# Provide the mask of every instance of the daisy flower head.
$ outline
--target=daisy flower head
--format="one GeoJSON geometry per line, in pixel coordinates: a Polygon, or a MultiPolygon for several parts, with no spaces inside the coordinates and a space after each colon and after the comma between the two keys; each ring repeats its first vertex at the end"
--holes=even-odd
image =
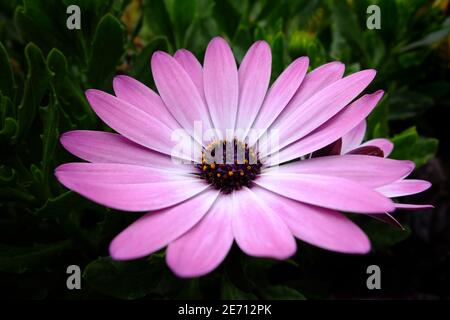
{"type": "Polygon", "coordinates": [[[339,62],[328,63],[308,72],[309,58],[301,57],[293,61],[271,85],[271,50],[266,42],[260,40],[251,46],[238,67],[230,47],[224,39],[216,37],[208,44],[203,65],[188,50],[180,49],[172,56],[163,52],[155,52],[151,59],[151,69],[158,93],[131,77],[119,75],[113,81],[114,95],[94,89],[86,91],[87,99],[95,112],[115,133],[81,130],[71,131],[62,135],[61,142],[68,151],[87,162],[62,164],[54,174],[63,185],[93,201],[114,209],[135,212],[147,212],[114,238],[109,249],[113,259],[126,260],[144,257],[167,246],[166,261],[171,270],[180,277],[194,277],[209,273],[223,261],[234,242],[248,255],[278,259],[290,258],[296,251],[296,238],[324,249],[346,253],[362,254],[370,251],[370,241],[363,231],[341,212],[359,213],[382,218],[399,208],[410,206],[394,203],[391,198],[422,191],[429,187],[428,182],[404,179],[414,170],[414,162],[388,159],[389,140],[373,140],[361,145],[364,121],[383,95],[382,90],[359,96],[375,77],[375,70],[364,70],[344,77],[344,65],[339,62]]]}

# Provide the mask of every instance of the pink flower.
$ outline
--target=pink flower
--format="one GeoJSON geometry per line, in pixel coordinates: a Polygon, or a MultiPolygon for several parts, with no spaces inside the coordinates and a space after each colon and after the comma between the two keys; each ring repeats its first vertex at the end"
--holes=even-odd
{"type": "Polygon", "coordinates": [[[381,214],[395,211],[396,205],[389,197],[405,194],[406,186],[396,193],[397,185],[409,181],[404,179],[414,168],[414,163],[361,154],[347,154],[310,158],[311,154],[346,135],[366,118],[384,94],[380,91],[357,98],[375,77],[375,70],[365,70],[343,77],[344,65],[333,61],[307,73],[308,58],[302,56],[291,63],[269,88],[271,69],[271,53],[267,42],[257,41],[248,51],[238,69],[230,47],[222,38],[214,38],[207,47],[203,67],[189,51],[181,49],[173,56],[157,51],[151,59],[152,72],[159,95],[139,82],[127,76],[117,76],[113,83],[115,96],[98,90],[87,90],[86,95],[96,114],[119,134],[93,131],[71,131],[61,136],[61,142],[67,150],[90,163],[68,163],[57,168],[55,173],[60,182],[68,188],[96,202],[112,208],[127,211],[149,211],[117,236],[110,245],[110,254],[116,260],[127,260],[146,256],[167,246],[166,256],[167,264],[180,277],[190,277],[203,275],[213,270],[223,261],[234,241],[248,255],[285,260],[296,252],[296,238],[322,248],[339,252],[361,254],[370,252],[370,241],[361,229],[340,211],[367,214],[381,214]],[[199,139],[195,128],[199,122],[203,133],[217,128],[209,140],[199,139]],[[213,162],[210,157],[223,149],[223,160],[231,156],[231,161],[213,162]],[[232,152],[240,148],[245,156],[243,161],[232,152]],[[174,163],[173,158],[189,160],[188,164],[174,163]],[[187,132],[180,144],[180,132],[187,132]]]}

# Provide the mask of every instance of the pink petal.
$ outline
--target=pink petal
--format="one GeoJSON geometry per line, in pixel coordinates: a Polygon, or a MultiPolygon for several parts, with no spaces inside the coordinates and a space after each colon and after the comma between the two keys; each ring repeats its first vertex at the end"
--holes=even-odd
{"type": "Polygon", "coordinates": [[[174,56],[175,60],[181,65],[192,80],[194,84],[197,88],[200,95],[204,101],[206,101],[204,96],[203,79],[203,71],[202,67],[200,63],[194,55],[189,51],[185,49],[180,49],[176,51],[174,56]]]}
{"type": "Polygon", "coordinates": [[[201,123],[203,130],[207,130],[211,128],[208,110],[197,88],[188,74],[182,66],[171,56],[163,52],[158,51],[153,54],[151,62],[153,77],[159,93],[165,104],[171,113],[180,124],[185,129],[192,135],[194,135],[194,127],[196,123],[201,123]]]}
{"type": "Polygon", "coordinates": [[[257,197],[264,200],[264,202],[272,211],[277,213],[285,222],[295,237],[316,246],[329,250],[347,253],[366,253],[370,251],[370,241],[363,231],[354,223],[344,215],[336,211],[310,205],[289,199],[258,187],[252,189],[257,197]]]}
{"type": "Polygon", "coordinates": [[[254,121],[260,109],[268,88],[271,74],[271,51],[269,45],[264,41],[256,41],[250,48],[244,57],[238,71],[239,93],[238,114],[235,128],[240,130],[235,134],[239,140],[243,140],[254,121]]]}
{"type": "Polygon", "coordinates": [[[407,175],[414,169],[414,163],[410,161],[397,160],[361,155],[339,155],[337,156],[330,156],[314,158],[307,160],[292,162],[269,170],[275,173],[286,174],[296,173],[303,174],[314,174],[345,178],[369,187],[379,187],[398,180],[407,175]]]}
{"type": "Polygon", "coordinates": [[[141,211],[156,210],[171,206],[183,201],[195,195],[208,188],[207,184],[196,177],[147,167],[121,164],[99,163],[70,163],[59,166],[55,171],[55,175],[62,184],[69,189],[80,194],[93,201],[111,208],[127,211],[141,211]]]}
{"type": "Polygon", "coordinates": [[[388,197],[398,197],[403,196],[410,195],[422,192],[426,190],[431,187],[431,183],[427,181],[421,180],[416,180],[411,179],[407,180],[402,180],[377,188],[377,191],[384,195],[388,197]]]}
{"type": "MultiPolygon", "coordinates": [[[[273,165],[294,159],[320,149],[337,140],[348,132],[369,115],[383,95],[383,91],[377,91],[377,92],[363,96],[348,106],[342,111],[305,137],[299,140],[278,152],[275,157],[264,160],[266,165],[273,165]]],[[[278,148],[272,148],[268,153],[276,150],[278,148]]]]}
{"type": "Polygon", "coordinates": [[[362,146],[373,146],[377,147],[383,151],[384,157],[388,157],[392,151],[394,146],[392,142],[386,139],[378,138],[377,139],[373,139],[366,142],[361,145],[362,146]]]}
{"type": "Polygon", "coordinates": [[[209,209],[219,194],[218,190],[207,190],[188,200],[172,207],[154,212],[147,213],[129,226],[113,239],[109,248],[109,252],[113,259],[120,260],[134,259],[146,256],[164,247],[172,241],[182,235],[199,222],[209,209]]]}
{"type": "Polygon", "coordinates": [[[246,187],[234,193],[233,198],[232,226],[235,239],[240,248],[248,255],[260,257],[268,257],[278,259],[285,259],[293,255],[296,250],[296,244],[294,238],[286,225],[276,212],[270,209],[261,198],[258,198],[254,192],[246,187]]]}
{"type": "Polygon", "coordinates": [[[295,173],[287,174],[283,174],[275,172],[269,172],[260,175],[255,181],[256,184],[269,190],[295,200],[327,208],[349,212],[364,213],[392,212],[395,208],[393,202],[379,193],[368,187],[344,178],[313,174],[299,174],[295,173]]]}
{"type": "Polygon", "coordinates": [[[237,115],[238,99],[238,73],[235,60],[231,49],[225,40],[219,37],[215,37],[208,45],[205,55],[204,64],[204,89],[206,98],[214,127],[220,130],[222,137],[226,135],[227,130],[234,130],[235,123],[237,115]]]}
{"type": "Polygon", "coordinates": [[[97,163],[112,163],[131,164],[145,166],[170,170],[188,172],[192,169],[192,165],[186,165],[174,162],[170,156],[150,150],[129,140],[118,134],[106,132],[83,130],[75,130],[63,134],[60,139],[63,146],[70,152],[80,158],[87,161],[97,163]]]}
{"type": "Polygon", "coordinates": [[[231,196],[227,195],[221,194],[216,201],[210,210],[199,223],[173,242],[169,244],[166,254],[166,260],[168,265],[175,274],[181,277],[194,277],[201,276],[210,272],[216,268],[224,259],[232,246],[233,240],[233,236],[231,224],[232,210],[231,196]]]}
{"type": "Polygon", "coordinates": [[[413,210],[411,211],[418,210],[433,209],[434,207],[433,205],[425,204],[411,204],[395,203],[395,205],[397,209],[406,210],[413,210]]]}
{"type": "MultiPolygon", "coordinates": [[[[175,148],[179,142],[172,140],[173,129],[169,127],[157,118],[150,115],[139,108],[107,93],[93,89],[86,91],[86,95],[92,107],[98,116],[107,124],[112,128],[127,138],[141,145],[166,154],[193,161],[194,157],[190,152],[195,147],[189,145],[181,151],[176,152],[175,148]]],[[[184,138],[181,143],[193,142],[191,139],[184,138]]]]}
{"type": "Polygon", "coordinates": [[[292,116],[296,109],[311,97],[333,83],[341,79],[344,73],[345,65],[340,62],[330,62],[315,69],[308,73],[299,88],[295,95],[275,123],[280,123],[292,116]]]}
{"type": "Polygon", "coordinates": [[[263,132],[264,133],[283,110],[294,95],[304,78],[308,68],[309,60],[307,57],[301,57],[292,62],[275,81],[269,90],[258,115],[252,127],[262,132],[249,137],[249,144],[253,145],[257,140],[263,132]]]}
{"type": "Polygon", "coordinates": [[[367,125],[365,120],[363,120],[353,129],[345,135],[342,138],[342,151],[341,149],[342,154],[344,154],[360,146],[364,138],[366,130],[367,125]]]}
{"type": "MultiPolygon", "coordinates": [[[[353,74],[337,81],[313,95],[305,101],[300,102],[293,108],[292,112],[284,113],[286,117],[279,121],[277,121],[271,129],[276,131],[279,137],[279,146],[273,146],[271,151],[274,152],[305,136],[320,126],[339,112],[368,86],[375,76],[375,70],[365,70],[353,74]]],[[[265,142],[260,142],[264,146],[265,142]]]]}
{"type": "Polygon", "coordinates": [[[130,77],[123,75],[115,77],[113,81],[114,92],[118,98],[131,104],[143,111],[147,113],[152,117],[158,119],[170,128],[174,130],[180,128],[180,126],[164,104],[161,98],[152,90],[140,82],[130,77]]]}

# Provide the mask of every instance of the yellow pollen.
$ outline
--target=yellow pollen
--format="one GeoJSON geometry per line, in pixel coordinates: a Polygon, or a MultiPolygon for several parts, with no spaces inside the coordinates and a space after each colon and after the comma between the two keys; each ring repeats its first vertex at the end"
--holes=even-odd
{"type": "Polygon", "coordinates": [[[215,163],[213,163],[210,165],[211,169],[215,169],[215,163]]]}
{"type": "Polygon", "coordinates": [[[221,175],[220,173],[219,173],[217,173],[217,177],[219,177],[220,179],[221,175]]]}
{"type": "Polygon", "coordinates": [[[206,171],[207,170],[207,166],[205,164],[203,167],[203,171],[206,171]]]}
{"type": "Polygon", "coordinates": [[[229,171],[228,174],[229,176],[233,176],[233,171],[229,171]]]}

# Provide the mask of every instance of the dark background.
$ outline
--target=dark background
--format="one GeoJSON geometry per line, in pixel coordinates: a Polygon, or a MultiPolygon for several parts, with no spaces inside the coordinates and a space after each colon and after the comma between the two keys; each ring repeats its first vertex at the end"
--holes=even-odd
{"type": "Polygon", "coordinates": [[[448,0],[328,0],[280,1],[218,0],[113,1],[105,0],[11,0],[0,3],[0,297],[19,299],[171,298],[310,299],[361,298],[450,299],[449,137],[450,129],[450,54],[448,0]],[[193,51],[201,61],[208,42],[215,35],[224,36],[230,43],[239,62],[252,42],[259,39],[267,40],[273,49],[273,79],[297,56],[309,55],[312,68],[329,61],[340,60],[346,64],[348,73],[367,68],[376,68],[379,74],[367,92],[382,88],[388,93],[370,117],[366,139],[385,136],[396,143],[392,158],[414,160],[418,168],[412,176],[431,181],[434,187],[424,193],[403,200],[415,203],[432,203],[437,209],[424,212],[399,212],[396,216],[407,228],[403,231],[368,218],[354,217],[372,239],[373,251],[369,255],[356,256],[333,253],[299,242],[296,256],[284,262],[247,257],[235,247],[222,265],[214,272],[200,279],[178,280],[165,265],[163,251],[147,258],[129,262],[112,262],[106,249],[111,239],[140,215],[114,211],[92,203],[64,189],[54,178],[53,171],[58,164],[74,160],[57,141],[61,133],[74,129],[108,130],[93,113],[84,96],[84,89],[95,88],[111,91],[112,77],[117,74],[128,74],[153,87],[149,64],[150,55],[157,49],[173,53],[181,46],[193,51]],[[69,291],[66,287],[66,268],[72,264],[80,265],[83,273],[82,290],[69,291]],[[366,286],[366,267],[372,264],[380,265],[382,290],[369,291],[366,286]],[[381,7],[381,30],[366,29],[366,9],[371,3],[381,7]],[[66,7],[76,3],[81,9],[81,30],[67,30],[66,7]]]}

